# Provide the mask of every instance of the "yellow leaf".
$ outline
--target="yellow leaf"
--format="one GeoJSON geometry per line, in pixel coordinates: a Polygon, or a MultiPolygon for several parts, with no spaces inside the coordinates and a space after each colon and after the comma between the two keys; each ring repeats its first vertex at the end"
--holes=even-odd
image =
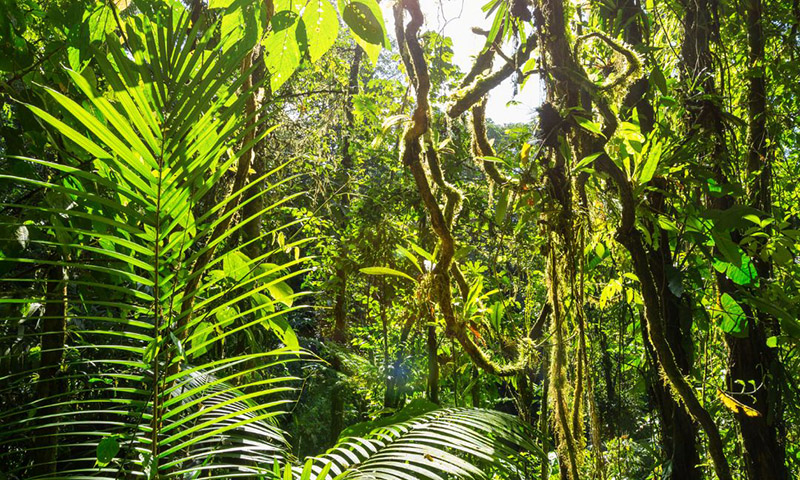
{"type": "Polygon", "coordinates": [[[532,146],[531,144],[526,143],[522,145],[522,146],[520,154],[521,160],[524,164],[528,160],[532,146]]]}
{"type": "Polygon", "coordinates": [[[761,416],[760,412],[738,401],[718,388],[717,393],[724,406],[735,413],[743,413],[747,416],[752,417],[759,417],[761,416]]]}

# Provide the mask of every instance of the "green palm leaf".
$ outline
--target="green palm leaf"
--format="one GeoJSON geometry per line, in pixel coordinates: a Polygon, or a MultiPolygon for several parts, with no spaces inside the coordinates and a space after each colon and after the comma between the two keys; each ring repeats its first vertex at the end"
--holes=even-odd
{"type": "MultiPolygon", "coordinates": [[[[209,194],[226,186],[228,170],[271,129],[259,129],[258,111],[242,118],[245,101],[260,85],[241,91],[249,71],[238,71],[247,49],[214,36],[214,27],[202,33],[181,8],[126,18],[121,42],[110,37],[106,50],[94,52],[102,84],[89,73],[67,72],[83,98],[74,99],[55,89],[41,87],[46,107],[27,106],[43,122],[59,132],[52,141],[61,151],[58,161],[14,157],[11,161],[28,163],[36,174],[28,177],[3,174],[0,178],[28,191],[27,200],[0,205],[13,214],[0,218],[2,244],[0,294],[0,456],[11,478],[376,478],[395,479],[484,478],[491,469],[514,471],[525,464],[521,451],[535,452],[530,429],[509,415],[477,409],[445,409],[375,430],[365,438],[346,438],[326,454],[297,465],[289,452],[289,443],[275,421],[293,397],[294,379],[285,366],[304,357],[284,317],[301,306],[288,282],[304,272],[305,257],[280,260],[306,240],[295,240],[250,259],[240,252],[246,245],[228,248],[247,218],[229,227],[231,218],[242,216],[241,197],[279,196],[257,214],[267,214],[294,198],[273,193],[294,176],[279,177],[286,164],[237,187],[220,201],[207,208],[209,194]],[[286,347],[265,351],[249,347],[224,357],[225,345],[275,342],[274,334],[286,347]]],[[[265,238],[292,226],[286,223],[261,234],[265,238]]]]}
{"type": "MultiPolygon", "coordinates": [[[[217,51],[212,28],[200,37],[188,14],[183,9],[127,18],[121,43],[110,38],[107,51],[96,51],[95,63],[105,83],[90,81],[91,75],[68,71],[83,100],[74,100],[58,90],[42,87],[48,110],[29,105],[29,109],[67,141],[59,161],[12,158],[35,166],[38,176],[28,178],[5,175],[1,178],[33,191],[38,202],[2,205],[18,215],[2,219],[5,239],[24,227],[29,241],[0,258],[9,275],[1,281],[2,344],[0,398],[8,399],[22,391],[26,399],[3,406],[0,416],[0,449],[13,477],[42,478],[202,476],[212,478],[261,475],[287,460],[287,440],[274,422],[291,396],[293,378],[285,374],[285,363],[299,359],[297,346],[262,352],[245,349],[239,354],[220,359],[205,352],[279,332],[284,343],[292,339],[281,316],[302,306],[291,300],[299,295],[278,286],[302,272],[303,257],[281,263],[279,249],[245,261],[246,275],[233,279],[211,275],[227,253],[226,247],[239,224],[212,238],[217,227],[241,212],[240,193],[258,189],[256,196],[268,194],[292,177],[274,181],[282,166],[245,185],[211,209],[196,208],[210,192],[227,181],[225,174],[268,130],[243,146],[242,140],[260,125],[257,117],[241,118],[244,102],[260,84],[241,92],[246,72],[238,72],[246,48],[217,51]]],[[[266,214],[292,198],[285,196],[261,210],[266,214]]]]}
{"type": "Polygon", "coordinates": [[[375,429],[364,438],[352,437],[344,438],[324,455],[316,459],[311,469],[317,476],[311,478],[362,479],[393,479],[402,480],[424,478],[437,480],[451,478],[492,478],[488,473],[494,470],[516,473],[533,459],[521,453],[528,452],[540,457],[544,454],[534,443],[535,431],[514,416],[494,411],[470,408],[449,408],[433,411],[404,422],[375,429]],[[323,469],[329,469],[329,473],[322,475],[323,469]]]}

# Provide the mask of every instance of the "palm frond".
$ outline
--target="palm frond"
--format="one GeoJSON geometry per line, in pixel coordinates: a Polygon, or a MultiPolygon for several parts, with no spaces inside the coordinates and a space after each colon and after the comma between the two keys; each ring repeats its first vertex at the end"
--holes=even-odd
{"type": "MultiPolygon", "coordinates": [[[[36,168],[37,176],[2,175],[2,180],[29,190],[37,202],[6,203],[1,207],[16,214],[2,218],[3,236],[14,248],[4,248],[0,306],[2,356],[0,360],[0,456],[12,478],[44,478],[196,476],[223,478],[259,475],[272,470],[272,463],[288,461],[287,442],[273,421],[287,401],[293,379],[285,374],[285,363],[300,359],[297,345],[283,316],[300,307],[286,281],[302,273],[304,258],[282,260],[281,250],[303,244],[302,239],[251,259],[226,246],[239,225],[213,236],[219,225],[242,213],[241,192],[256,190],[255,196],[266,195],[291,178],[275,181],[282,166],[247,184],[209,209],[198,207],[215,188],[225,190],[228,171],[262,135],[249,135],[259,127],[257,112],[242,119],[244,101],[260,85],[241,91],[249,71],[238,71],[247,49],[239,45],[221,51],[211,29],[201,35],[183,8],[127,18],[121,42],[110,38],[106,51],[96,50],[95,63],[104,83],[99,85],[91,71],[68,72],[82,100],[75,100],[59,90],[41,87],[46,107],[27,106],[41,121],[59,132],[52,139],[62,152],[57,161],[15,158],[36,168]],[[247,347],[274,331],[287,347],[264,352],[247,347]],[[242,345],[240,353],[222,359],[205,353],[223,349],[227,341],[242,345]]],[[[260,211],[266,214],[292,198],[284,196],[260,211]]]]}
{"type": "Polygon", "coordinates": [[[492,470],[515,472],[522,478],[526,478],[523,472],[526,466],[532,466],[533,457],[539,458],[544,454],[534,443],[535,431],[514,416],[495,411],[471,408],[447,408],[433,411],[404,422],[375,429],[364,438],[354,437],[344,438],[324,455],[315,459],[311,471],[318,476],[312,478],[409,480],[423,478],[434,480],[452,478],[491,478],[489,474],[492,470]],[[323,469],[330,470],[322,476],[323,469]]]}
{"type": "MultiPolygon", "coordinates": [[[[295,378],[287,374],[286,364],[304,358],[284,316],[301,306],[287,282],[304,272],[305,257],[285,255],[305,243],[298,239],[251,258],[241,253],[246,244],[228,248],[247,218],[230,227],[230,219],[244,215],[242,197],[278,196],[257,214],[268,214],[293,198],[270,194],[293,177],[278,178],[285,164],[248,183],[228,185],[228,172],[270,129],[260,129],[258,111],[242,117],[245,101],[259,85],[242,89],[251,71],[239,71],[247,47],[214,37],[214,28],[202,33],[181,7],[126,18],[119,41],[110,38],[106,50],[96,50],[94,63],[102,83],[90,71],[68,72],[81,99],[74,99],[63,91],[41,86],[45,107],[27,106],[41,121],[55,131],[51,142],[60,152],[57,161],[16,157],[10,161],[28,163],[35,176],[1,175],[0,179],[28,192],[21,200],[0,205],[9,215],[1,217],[0,295],[0,458],[10,478],[300,478],[405,479],[485,478],[492,469],[523,473],[527,452],[536,452],[531,429],[509,415],[478,409],[444,409],[377,429],[364,438],[346,438],[324,455],[296,465],[276,419],[291,400],[295,378]],[[285,347],[264,351],[252,346],[277,341],[285,347]],[[219,191],[232,190],[216,203],[207,199],[219,191]]],[[[265,232],[256,242],[292,226],[284,224],[265,232]]]]}

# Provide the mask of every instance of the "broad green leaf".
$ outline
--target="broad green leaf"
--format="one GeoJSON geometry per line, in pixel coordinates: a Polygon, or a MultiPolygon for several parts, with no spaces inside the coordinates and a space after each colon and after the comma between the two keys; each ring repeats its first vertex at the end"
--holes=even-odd
{"type": "Polygon", "coordinates": [[[224,14],[221,20],[221,37],[222,41],[221,48],[226,49],[237,43],[243,36],[242,27],[244,20],[241,9],[233,9],[229,12],[224,14]]]}
{"type": "Polygon", "coordinates": [[[308,39],[308,51],[311,62],[317,62],[333,45],[336,39],[339,27],[338,18],[334,8],[328,0],[310,0],[303,11],[302,16],[302,21],[304,22],[308,39]]]}
{"type": "Polygon", "coordinates": [[[118,437],[114,436],[110,436],[102,439],[98,445],[96,455],[97,459],[96,461],[98,466],[103,467],[109,464],[116,456],[120,449],[118,437]]]}
{"type": "Polygon", "coordinates": [[[508,207],[509,197],[509,189],[503,189],[499,199],[498,199],[495,211],[495,215],[494,219],[496,224],[502,225],[505,219],[506,213],[508,207]]]}
{"type": "Polygon", "coordinates": [[[376,65],[382,46],[389,48],[389,44],[380,7],[375,0],[338,0],[338,6],[343,18],[348,25],[351,35],[356,42],[365,52],[373,65],[376,65]]]}
{"type": "Polygon", "coordinates": [[[790,336],[771,336],[766,339],[766,343],[767,347],[771,348],[775,348],[779,345],[783,345],[792,344],[796,345],[800,344],[800,340],[797,339],[790,336]]]}
{"type": "MultiPolygon", "coordinates": [[[[293,350],[298,350],[300,347],[297,337],[293,330],[282,316],[273,316],[267,315],[262,320],[262,326],[272,331],[281,341],[285,346],[293,350]]],[[[257,315],[269,314],[275,311],[272,301],[266,296],[258,293],[254,293],[251,298],[252,303],[265,308],[258,309],[257,315]]],[[[286,287],[290,291],[289,296],[293,293],[287,284],[286,287]]],[[[291,306],[291,297],[288,301],[287,306],[291,306]]]]}
{"type": "Polygon", "coordinates": [[[244,253],[237,251],[226,253],[223,259],[223,270],[225,274],[234,281],[238,282],[245,278],[250,271],[250,260],[244,253]]]}
{"type": "Polygon", "coordinates": [[[226,306],[222,308],[217,310],[214,315],[218,323],[214,326],[218,329],[223,329],[231,325],[235,319],[239,316],[239,313],[235,307],[231,306],[226,306]]]}
{"type": "Polygon", "coordinates": [[[259,2],[251,2],[244,0],[234,0],[229,2],[217,2],[221,4],[227,3],[224,7],[220,4],[220,8],[226,8],[221,21],[221,37],[222,41],[221,48],[225,50],[233,48],[248,50],[254,46],[262,34],[263,28],[259,2]]]}
{"type": "Polygon", "coordinates": [[[435,256],[428,252],[415,243],[409,240],[407,240],[408,243],[412,250],[413,250],[419,255],[430,262],[435,262],[435,256]]]}
{"type": "Polygon", "coordinates": [[[656,67],[651,71],[650,80],[659,90],[663,95],[667,95],[667,82],[665,77],[663,73],[660,68],[656,67]]]}
{"type": "Polygon", "coordinates": [[[752,227],[752,219],[756,217],[758,226],[763,226],[758,216],[764,214],[753,207],[742,205],[734,205],[725,209],[707,209],[702,212],[702,216],[713,220],[715,230],[722,232],[737,229],[747,229],[752,227]]]}
{"type": "Polygon", "coordinates": [[[668,287],[673,294],[674,295],[679,298],[682,296],[685,291],[682,281],[682,276],[680,270],[671,265],[667,265],[666,271],[668,282],[668,287]]]}
{"type": "Polygon", "coordinates": [[[742,253],[738,246],[731,239],[727,232],[720,232],[712,229],[711,234],[714,241],[715,245],[723,257],[727,262],[741,268],[742,257],[742,253]]]}
{"type": "Polygon", "coordinates": [[[193,358],[199,357],[206,353],[208,345],[200,346],[207,341],[208,337],[213,331],[213,325],[204,321],[195,326],[194,333],[191,337],[190,357],[193,358]]]}
{"type": "MultiPolygon", "coordinates": [[[[384,42],[384,28],[382,20],[378,18],[380,11],[378,7],[375,12],[371,9],[369,0],[352,0],[346,4],[342,12],[342,16],[345,22],[357,36],[369,43],[382,46],[384,42]]],[[[372,2],[373,6],[377,7],[376,3],[372,2]]]]}
{"type": "Polygon", "coordinates": [[[405,257],[415,266],[420,273],[424,272],[418,260],[410,251],[399,245],[397,247],[397,251],[401,253],[405,257]]]}
{"type": "Polygon", "coordinates": [[[288,11],[281,11],[274,15],[272,21],[273,29],[263,41],[265,65],[270,74],[270,87],[273,92],[277,91],[293,74],[300,65],[301,53],[297,38],[299,24],[296,13],[288,11]]]}
{"type": "Polygon", "coordinates": [[[639,176],[639,182],[643,184],[648,183],[653,177],[660,161],[661,153],[661,146],[660,142],[655,142],[647,151],[646,157],[639,176]]]}
{"type": "Polygon", "coordinates": [[[114,31],[115,27],[114,13],[110,6],[103,4],[99,4],[91,14],[87,11],[85,15],[88,28],[90,42],[96,42],[100,43],[104,41],[106,35],[114,31]]]}
{"type": "Polygon", "coordinates": [[[277,282],[273,283],[267,285],[267,289],[272,297],[277,301],[284,304],[288,307],[292,307],[293,301],[292,296],[294,292],[290,286],[286,283],[282,281],[277,282]]]}
{"type": "Polygon", "coordinates": [[[580,126],[590,132],[603,137],[601,126],[587,118],[579,116],[575,116],[576,120],[580,126]]]}
{"type": "Polygon", "coordinates": [[[285,319],[281,316],[269,318],[264,320],[266,326],[268,326],[276,335],[283,344],[291,350],[299,350],[300,348],[299,341],[294,331],[285,319]]]}
{"type": "Polygon", "coordinates": [[[538,59],[535,57],[528,59],[521,69],[522,73],[524,74],[535,69],[536,68],[538,59]]]}
{"type": "Polygon", "coordinates": [[[573,172],[576,172],[590,164],[605,152],[599,152],[585,157],[578,162],[572,169],[573,172]]]}
{"type": "Polygon", "coordinates": [[[714,259],[713,264],[714,268],[721,273],[723,273],[732,281],[738,285],[749,285],[753,284],[758,285],[758,275],[754,264],[748,255],[742,254],[740,261],[740,266],[714,259]]]}
{"type": "Polygon", "coordinates": [[[775,245],[775,248],[770,257],[779,265],[789,265],[793,264],[795,258],[791,251],[783,244],[779,243],[775,245]]]}
{"type": "Polygon", "coordinates": [[[260,293],[252,293],[251,299],[251,304],[255,307],[260,307],[258,311],[261,313],[274,313],[275,309],[273,301],[268,297],[260,293]]]}
{"type": "Polygon", "coordinates": [[[386,267],[368,267],[359,269],[361,272],[368,275],[391,275],[406,278],[416,283],[417,281],[413,278],[403,272],[386,267]]]}
{"type": "Polygon", "coordinates": [[[505,315],[505,305],[503,301],[496,301],[489,309],[489,319],[491,324],[497,333],[502,331],[501,323],[505,315]]]}
{"type": "Polygon", "coordinates": [[[720,298],[717,309],[714,313],[721,329],[726,333],[739,338],[746,338],[748,334],[747,316],[741,307],[731,295],[724,293],[720,298]]]}

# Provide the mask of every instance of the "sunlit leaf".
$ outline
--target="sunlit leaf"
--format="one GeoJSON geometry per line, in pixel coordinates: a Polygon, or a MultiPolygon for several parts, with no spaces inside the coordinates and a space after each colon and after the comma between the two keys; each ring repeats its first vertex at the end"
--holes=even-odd
{"type": "Polygon", "coordinates": [[[316,62],[332,47],[336,39],[339,28],[338,19],[336,12],[329,0],[311,0],[305,7],[302,14],[302,21],[304,22],[308,38],[308,50],[311,62],[316,62]]]}
{"type": "Polygon", "coordinates": [[[403,272],[386,267],[367,267],[359,269],[361,272],[368,275],[386,275],[397,276],[405,278],[410,280],[416,283],[416,280],[403,272]]]}

